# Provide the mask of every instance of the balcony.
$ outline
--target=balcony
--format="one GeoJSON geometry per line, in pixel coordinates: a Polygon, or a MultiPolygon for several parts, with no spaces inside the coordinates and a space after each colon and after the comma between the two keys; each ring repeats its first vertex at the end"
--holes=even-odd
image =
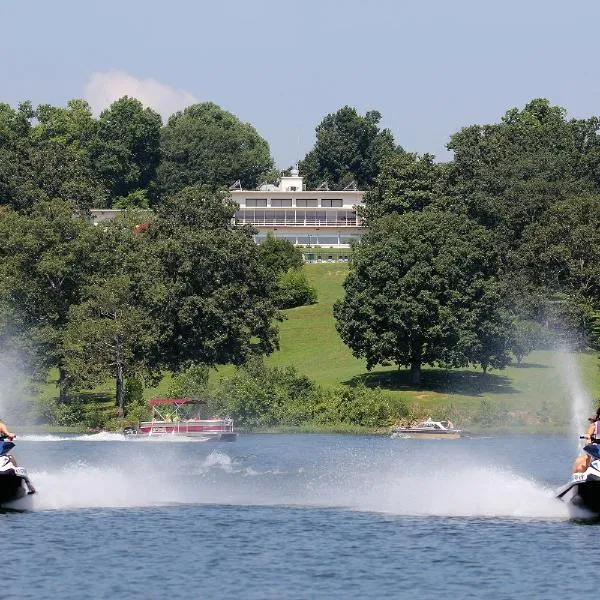
{"type": "Polygon", "coordinates": [[[333,221],[327,220],[313,220],[309,219],[303,220],[294,220],[296,219],[284,220],[274,219],[274,220],[242,219],[236,218],[236,225],[242,225],[247,224],[255,226],[268,227],[286,226],[287,227],[350,227],[362,227],[362,224],[356,220],[337,220],[333,221]]]}

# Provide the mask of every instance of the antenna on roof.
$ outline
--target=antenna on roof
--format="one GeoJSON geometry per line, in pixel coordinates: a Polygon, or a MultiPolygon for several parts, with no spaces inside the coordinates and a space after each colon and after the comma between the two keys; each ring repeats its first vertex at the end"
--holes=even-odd
{"type": "Polygon", "coordinates": [[[357,185],[355,181],[353,179],[350,183],[343,188],[343,191],[357,191],[357,185]]]}
{"type": "Polygon", "coordinates": [[[230,186],[229,189],[231,191],[238,190],[242,190],[241,181],[238,179],[235,183],[230,186]]]}
{"type": "Polygon", "coordinates": [[[329,191],[329,189],[328,182],[325,180],[318,185],[320,186],[317,186],[316,191],[329,191]]]}

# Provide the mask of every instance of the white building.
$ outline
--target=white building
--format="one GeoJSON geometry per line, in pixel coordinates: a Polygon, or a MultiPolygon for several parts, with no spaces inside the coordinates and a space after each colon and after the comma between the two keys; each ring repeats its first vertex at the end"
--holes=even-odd
{"type": "MultiPolygon", "coordinates": [[[[271,234],[278,238],[285,239],[302,248],[305,260],[309,261],[334,260],[347,260],[351,240],[359,240],[365,230],[357,216],[356,208],[362,205],[364,192],[356,190],[353,186],[341,191],[331,191],[327,189],[308,190],[304,189],[303,179],[297,169],[292,169],[290,176],[282,176],[279,185],[266,184],[261,186],[256,190],[243,190],[239,184],[230,188],[231,198],[240,206],[235,215],[236,224],[251,224],[258,232],[254,237],[258,244],[271,234]]],[[[91,209],[92,222],[96,224],[113,218],[122,211],[118,209],[91,209]]]]}
{"type": "Polygon", "coordinates": [[[232,198],[240,207],[235,216],[237,224],[250,224],[259,231],[255,238],[258,244],[269,234],[288,240],[297,246],[302,246],[305,260],[343,260],[347,258],[351,240],[359,240],[365,229],[361,224],[355,209],[362,204],[364,192],[356,190],[353,185],[342,191],[331,191],[327,189],[306,190],[301,177],[297,169],[292,169],[290,176],[283,176],[278,186],[268,184],[260,186],[258,190],[242,190],[240,185],[232,187],[231,192],[232,198]]]}

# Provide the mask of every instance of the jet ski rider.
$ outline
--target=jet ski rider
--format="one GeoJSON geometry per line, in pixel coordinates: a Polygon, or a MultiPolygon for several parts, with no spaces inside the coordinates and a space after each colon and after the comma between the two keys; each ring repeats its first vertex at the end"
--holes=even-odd
{"type": "MultiPolygon", "coordinates": [[[[0,419],[0,451],[3,451],[4,440],[7,439],[12,442],[12,440],[16,438],[16,434],[10,432],[4,422],[0,419]]],[[[29,489],[28,494],[35,494],[36,490],[28,477],[24,476],[25,481],[29,489]]],[[[12,464],[15,468],[18,466],[16,461],[13,455],[9,454],[7,456],[12,464]]],[[[9,449],[15,445],[11,443],[9,449]]]]}
{"type": "Polygon", "coordinates": [[[8,438],[11,442],[16,436],[14,433],[10,432],[7,427],[1,419],[0,420],[0,439],[8,438]]]}
{"type": "MultiPolygon", "coordinates": [[[[590,423],[583,438],[585,444],[594,443],[600,443],[600,406],[596,412],[595,417],[589,419],[590,423]]],[[[573,467],[573,473],[581,473],[586,471],[590,463],[590,457],[586,452],[576,458],[573,467]]]]}

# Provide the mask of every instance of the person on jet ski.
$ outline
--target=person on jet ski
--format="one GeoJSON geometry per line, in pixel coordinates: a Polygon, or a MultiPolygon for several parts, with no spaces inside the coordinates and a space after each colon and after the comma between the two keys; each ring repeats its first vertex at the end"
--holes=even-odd
{"type": "MultiPolygon", "coordinates": [[[[589,419],[590,423],[583,438],[585,444],[594,443],[600,443],[600,406],[596,412],[595,417],[589,419]]],[[[590,463],[590,457],[586,452],[577,457],[572,468],[574,473],[581,473],[586,471],[590,463]]]]}
{"type": "Polygon", "coordinates": [[[8,438],[11,441],[16,437],[14,433],[10,432],[7,427],[1,419],[0,422],[0,439],[8,438]]]}
{"type": "MultiPolygon", "coordinates": [[[[0,420],[0,449],[2,448],[2,444],[4,440],[8,438],[9,441],[12,441],[16,436],[14,433],[10,432],[4,422],[0,420]]],[[[28,494],[35,494],[36,490],[31,481],[27,476],[24,476],[25,482],[28,487],[28,494]]],[[[7,455],[14,468],[18,467],[16,460],[12,454],[7,454],[7,455]]],[[[10,444],[10,450],[15,444],[10,444]]]]}

